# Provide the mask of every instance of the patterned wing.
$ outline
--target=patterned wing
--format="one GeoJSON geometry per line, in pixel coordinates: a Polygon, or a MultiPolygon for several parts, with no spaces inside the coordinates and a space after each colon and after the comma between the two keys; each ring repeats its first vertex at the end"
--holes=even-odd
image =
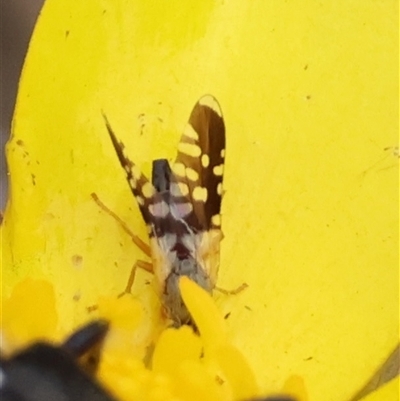
{"type": "Polygon", "coordinates": [[[148,227],[150,233],[151,229],[152,221],[152,216],[151,212],[159,199],[159,194],[156,192],[154,187],[140,170],[128,157],[125,153],[125,147],[122,142],[118,141],[106,117],[103,115],[106,125],[109,134],[118,157],[121,165],[125,169],[126,177],[132,192],[139,206],[143,218],[148,227]]]}
{"type": "Polygon", "coordinates": [[[137,201],[146,224],[152,229],[151,235],[161,236],[174,230],[170,227],[174,220],[179,220],[185,223],[193,232],[201,232],[220,228],[221,221],[220,214],[222,195],[222,186],[225,146],[225,127],[220,106],[214,97],[206,95],[199,100],[193,109],[178,146],[178,154],[172,169],[174,174],[170,174],[167,160],[156,160],[153,165],[153,179],[152,183],[142,174],[140,170],[128,157],[125,153],[125,148],[122,142],[118,141],[105,115],[106,126],[121,164],[125,171],[131,190],[137,201]],[[169,188],[156,189],[153,184],[162,183],[168,182],[169,188]],[[161,177],[160,174],[168,174],[168,177],[161,177]],[[164,220],[167,216],[170,224],[164,220]]]}
{"type": "Polygon", "coordinates": [[[214,97],[206,95],[199,100],[193,109],[178,146],[178,154],[172,169],[174,173],[171,186],[171,195],[176,197],[176,204],[185,205],[184,212],[191,208],[193,212],[184,216],[188,225],[198,232],[207,231],[213,229],[220,229],[221,219],[220,213],[222,197],[222,187],[225,147],[225,127],[220,106],[214,97]]]}

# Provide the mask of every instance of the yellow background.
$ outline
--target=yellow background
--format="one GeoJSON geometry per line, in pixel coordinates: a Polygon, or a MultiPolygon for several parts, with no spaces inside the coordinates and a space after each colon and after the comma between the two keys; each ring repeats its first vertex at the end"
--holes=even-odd
{"type": "MultiPolygon", "coordinates": [[[[119,226],[99,209],[89,196],[93,191],[137,233],[146,238],[144,226],[106,132],[100,111],[105,113],[118,137],[122,138],[132,159],[149,174],[151,159],[165,156],[173,160],[181,131],[196,100],[205,93],[212,93],[221,104],[227,128],[227,139],[223,210],[223,241],[218,286],[231,289],[246,281],[250,288],[237,296],[215,295],[222,313],[231,312],[227,322],[232,337],[255,370],[261,389],[278,392],[291,373],[303,377],[310,400],[346,400],[360,388],[394,348],[398,340],[398,161],[393,148],[398,145],[398,82],[397,1],[198,1],[73,1],[49,0],[43,9],[32,40],[22,76],[14,120],[13,137],[7,148],[12,188],[3,229],[3,294],[7,296],[21,276],[48,277],[54,282],[60,312],[59,329],[68,330],[85,317],[85,309],[100,294],[117,294],[123,289],[133,260],[143,257],[119,226]]],[[[134,292],[151,306],[155,296],[145,283],[149,276],[140,272],[134,292]]]]}

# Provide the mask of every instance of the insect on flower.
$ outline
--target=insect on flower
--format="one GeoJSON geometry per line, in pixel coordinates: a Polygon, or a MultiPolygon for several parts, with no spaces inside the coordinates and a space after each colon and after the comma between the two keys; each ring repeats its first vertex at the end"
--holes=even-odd
{"type": "MultiPolygon", "coordinates": [[[[152,260],[152,264],[142,261],[137,261],[134,266],[125,292],[129,292],[133,283],[135,270],[139,267],[155,274],[166,314],[173,322],[175,326],[191,323],[190,315],[181,298],[178,285],[180,275],[185,275],[209,292],[215,289],[219,264],[220,242],[223,237],[221,229],[221,214],[222,188],[225,152],[225,126],[220,106],[213,96],[207,95],[199,100],[193,109],[178,146],[178,154],[171,169],[167,160],[161,159],[153,161],[152,181],[150,181],[126,155],[123,143],[118,141],[107,119],[105,118],[107,128],[120,162],[125,171],[130,188],[139,206],[143,218],[147,226],[150,242],[150,248],[131,232],[121,220],[101,202],[95,194],[91,194],[98,204],[121,223],[124,229],[131,235],[133,240],[152,260]]],[[[243,285],[231,293],[237,293],[247,285],[243,285]]]]}

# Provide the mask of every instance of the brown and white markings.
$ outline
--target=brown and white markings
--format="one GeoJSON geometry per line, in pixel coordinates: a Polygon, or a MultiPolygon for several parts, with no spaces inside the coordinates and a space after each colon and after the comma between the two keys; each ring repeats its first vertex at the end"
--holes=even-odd
{"type": "MultiPolygon", "coordinates": [[[[148,230],[150,241],[150,249],[127,229],[126,225],[122,223],[126,231],[130,233],[135,243],[152,258],[152,263],[137,261],[132,271],[126,291],[130,292],[136,267],[140,267],[154,273],[158,283],[166,315],[172,320],[176,327],[191,322],[191,318],[181,298],[178,285],[179,277],[183,275],[187,276],[210,293],[215,289],[219,264],[220,242],[223,237],[221,229],[221,209],[225,148],[225,127],[220,106],[214,97],[208,94],[199,100],[193,109],[178,146],[178,154],[171,170],[168,162],[162,159],[153,161],[153,176],[151,182],[127,156],[122,142],[118,141],[106,118],[106,126],[122,167],[124,168],[131,191],[135,197],[148,230]]],[[[93,193],[98,204],[121,222],[119,218],[105,207],[93,193]]]]}

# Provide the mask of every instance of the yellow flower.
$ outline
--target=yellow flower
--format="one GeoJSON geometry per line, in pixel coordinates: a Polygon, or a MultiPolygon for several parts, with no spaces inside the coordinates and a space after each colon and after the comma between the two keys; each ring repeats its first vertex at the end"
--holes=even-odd
{"type": "MultiPolygon", "coordinates": [[[[363,386],[398,344],[398,160],[392,151],[397,144],[397,40],[397,3],[375,1],[328,3],[296,1],[167,1],[94,2],[47,0],[36,27],[22,74],[13,124],[13,134],[7,148],[11,187],[2,229],[2,337],[11,349],[42,336],[56,341],[93,316],[105,316],[112,320],[99,377],[114,388],[131,389],[121,399],[147,393],[149,399],[193,399],[197,396],[218,399],[232,399],[252,394],[294,393],[302,400],[348,400],[363,386]],[[221,324],[206,326],[198,339],[186,328],[163,332],[158,299],[148,273],[138,271],[132,295],[114,300],[124,287],[134,261],[144,257],[117,223],[98,208],[89,195],[94,192],[143,240],[147,233],[109,140],[101,113],[105,114],[133,160],[148,174],[152,159],[161,157],[174,158],[179,137],[193,104],[204,93],[214,94],[221,104],[227,127],[227,139],[222,226],[224,232],[218,286],[229,289],[248,282],[249,288],[236,296],[215,293],[214,301],[221,314],[229,317],[221,324]],[[153,371],[141,362],[155,341],[153,371]],[[170,374],[172,354],[182,361],[175,375],[170,374]],[[237,386],[237,374],[247,377],[248,388],[237,386]],[[96,303],[98,310],[89,314],[87,308],[96,303]],[[215,371],[220,379],[227,384],[216,385],[215,371]],[[204,359],[196,357],[204,346],[204,359]]],[[[372,396],[385,401],[396,400],[395,379],[372,396]]]]}
{"type": "Polygon", "coordinates": [[[229,340],[224,322],[210,296],[203,290],[184,276],[181,280],[181,288],[184,299],[195,321],[199,331],[198,337],[189,326],[183,326],[177,330],[172,328],[164,330],[157,340],[151,360],[151,373],[140,369],[135,356],[126,352],[126,348],[124,344],[125,354],[115,358],[115,352],[109,352],[109,347],[105,351],[105,361],[101,366],[100,376],[115,392],[122,400],[146,399],[219,400],[245,399],[259,394],[254,374],[241,353],[229,340]]]}

